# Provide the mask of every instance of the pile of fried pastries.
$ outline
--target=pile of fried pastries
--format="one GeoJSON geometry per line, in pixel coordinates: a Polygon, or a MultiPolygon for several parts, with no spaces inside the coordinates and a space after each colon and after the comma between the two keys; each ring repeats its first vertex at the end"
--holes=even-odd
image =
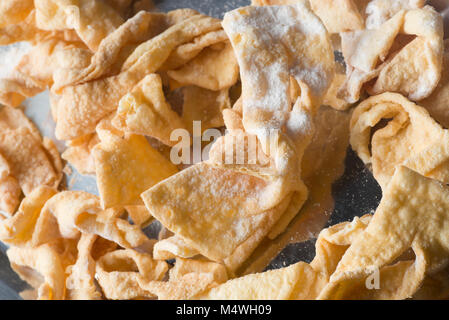
{"type": "Polygon", "coordinates": [[[0,240],[9,247],[7,254],[13,270],[31,286],[20,294],[26,299],[449,299],[449,47],[444,40],[443,16],[423,0],[253,0],[252,5],[226,13],[222,21],[187,8],[164,13],[155,11],[148,0],[0,0],[0,45],[12,48],[13,58],[0,74],[0,240]],[[349,145],[372,172],[382,190],[382,199],[375,213],[361,212],[354,220],[324,228],[333,210],[332,184],[344,174],[346,153],[349,145]],[[213,128],[225,132],[209,147],[207,158],[189,165],[172,163],[173,151],[179,152],[171,134],[180,128],[189,133],[189,144],[195,132],[194,122],[201,122],[201,133],[213,128]],[[22,102],[48,89],[56,140],[45,137],[25,114],[22,102]],[[286,245],[316,238],[316,256],[311,263],[300,262],[284,268],[263,272],[268,264],[286,245]],[[70,190],[64,177],[73,169],[96,178],[99,195],[70,190]],[[255,139],[259,157],[250,159],[250,140],[255,139]],[[158,239],[149,238],[147,230],[160,225],[158,239]],[[237,153],[244,154],[243,162],[233,161],[237,153]]]}

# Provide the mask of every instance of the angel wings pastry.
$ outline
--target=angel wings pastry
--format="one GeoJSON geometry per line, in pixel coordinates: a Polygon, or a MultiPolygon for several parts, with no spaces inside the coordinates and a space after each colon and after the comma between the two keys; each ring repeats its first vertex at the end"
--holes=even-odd
{"type": "Polygon", "coordinates": [[[256,0],[224,13],[222,20],[188,8],[162,12],[148,0],[1,0],[0,11],[0,238],[12,270],[30,286],[19,294],[24,299],[61,300],[118,300],[283,299],[287,300],[396,299],[449,299],[449,262],[449,148],[447,87],[448,73],[448,44],[444,39],[442,8],[420,0],[256,0]],[[350,188],[379,190],[369,210],[350,188]],[[316,247],[308,260],[297,249],[306,244],[316,247]],[[341,195],[351,199],[342,207],[341,195]]]}

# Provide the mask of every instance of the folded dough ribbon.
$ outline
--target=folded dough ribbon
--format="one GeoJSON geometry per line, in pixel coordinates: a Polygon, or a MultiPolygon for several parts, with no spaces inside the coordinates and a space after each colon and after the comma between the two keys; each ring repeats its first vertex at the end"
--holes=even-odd
{"type": "Polygon", "coordinates": [[[402,164],[413,169],[422,174],[448,183],[449,169],[447,164],[448,156],[449,133],[433,120],[425,109],[415,104],[399,94],[393,93],[385,93],[380,95],[371,97],[362,102],[353,113],[351,121],[351,145],[365,164],[372,164],[374,176],[381,186],[385,190],[397,166],[402,164]],[[372,130],[386,122],[386,126],[378,128],[372,135],[372,130]]]}
{"type": "Polygon", "coordinates": [[[342,223],[328,228],[321,231],[316,243],[316,258],[309,264],[302,262],[283,268],[262,273],[248,275],[237,279],[230,280],[224,284],[196,296],[195,299],[246,299],[250,300],[255,299],[300,299],[305,300],[316,299],[329,280],[342,256],[346,250],[358,235],[362,233],[370,221],[371,217],[369,214],[361,218],[355,218],[354,221],[342,223]]]}
{"type": "Polygon", "coordinates": [[[49,88],[53,85],[53,80],[54,72],[68,65],[74,64],[81,67],[87,64],[91,56],[91,52],[81,42],[69,42],[58,39],[50,39],[38,43],[27,52],[21,59],[10,75],[4,79],[0,79],[0,103],[13,107],[17,106],[25,100],[49,88]]]}
{"type": "Polygon", "coordinates": [[[117,250],[106,254],[98,260],[96,268],[96,278],[106,298],[110,299],[119,300],[145,298],[150,298],[154,297],[151,293],[145,290],[144,286],[147,282],[162,280],[168,270],[168,266],[166,262],[162,261],[153,260],[151,255],[134,251],[135,250],[117,250]]]}
{"type": "Polygon", "coordinates": [[[18,204],[22,191],[25,195],[29,195],[33,190],[41,186],[58,187],[62,178],[62,163],[58,153],[54,144],[50,139],[46,138],[42,139],[38,130],[20,109],[5,106],[0,109],[0,158],[2,160],[2,178],[0,182],[1,195],[0,197],[5,206],[0,207],[8,214],[12,215],[18,204]]]}
{"type": "Polygon", "coordinates": [[[92,51],[96,51],[102,39],[119,27],[124,21],[122,17],[111,7],[106,3],[102,1],[88,0],[35,0],[34,3],[36,10],[36,24],[39,29],[53,31],[73,29],[83,41],[92,51]]]}
{"type": "Polygon", "coordinates": [[[33,288],[37,290],[37,298],[43,300],[63,300],[65,297],[65,274],[64,265],[58,252],[49,245],[45,245],[35,248],[11,248],[7,251],[7,255],[13,269],[18,273],[21,278],[29,283],[33,288]]]}
{"type": "Polygon", "coordinates": [[[219,30],[221,26],[219,20],[201,15],[196,15],[175,24],[160,34],[138,46],[123,64],[119,74],[73,86],[65,87],[58,98],[54,101],[57,114],[56,136],[61,139],[69,140],[93,133],[98,122],[117,109],[119,100],[128,93],[146,76],[156,72],[170,56],[175,49],[199,36],[219,30]]]}
{"type": "Polygon", "coordinates": [[[376,297],[382,299],[404,299],[412,297],[420,287],[426,275],[432,275],[446,267],[449,260],[449,246],[447,232],[449,219],[447,213],[449,194],[449,189],[440,182],[423,176],[401,165],[396,171],[372,220],[364,232],[354,240],[340,261],[329,283],[319,298],[332,299],[344,299],[350,297],[359,299],[376,297]],[[381,290],[366,290],[364,279],[376,270],[380,270],[381,286],[381,290]],[[410,247],[413,251],[416,258],[403,260],[401,256],[406,255],[410,247]],[[395,280],[389,278],[395,274],[395,280]]]}
{"type": "MultiPolygon", "coordinates": [[[[225,16],[223,27],[230,37],[240,63],[243,87],[243,110],[247,112],[243,116],[244,129],[255,137],[254,132],[259,133],[258,138],[263,146],[270,129],[278,129],[271,138],[278,145],[268,154],[269,166],[251,165],[223,165],[220,161],[222,153],[211,149],[210,160],[187,169],[159,184],[141,195],[149,211],[166,227],[203,255],[215,261],[224,262],[232,273],[243,262],[269,232],[290,204],[293,191],[300,191],[303,204],[308,193],[300,178],[300,159],[313,134],[313,127],[310,112],[301,103],[312,109],[312,95],[318,96],[325,93],[333,74],[333,56],[325,27],[304,3],[295,6],[277,7],[249,7],[236,10],[225,16]],[[289,93],[290,73],[294,74],[300,82],[303,95],[291,110],[292,105],[289,93]],[[274,45],[282,53],[289,53],[290,61],[279,54],[271,53],[274,45]],[[311,37],[316,45],[305,47],[305,37],[311,37]],[[314,59],[313,52],[318,52],[325,57],[324,62],[314,59]],[[305,25],[305,21],[313,25],[312,31],[305,25]],[[259,63],[252,68],[249,63],[254,61],[259,63]],[[288,24],[285,28],[278,28],[279,24],[288,24]],[[292,40],[284,44],[281,39],[292,40]]],[[[216,150],[220,150],[219,145],[226,145],[226,139],[233,139],[232,132],[217,142],[216,150]]],[[[236,126],[240,120],[238,113],[234,113],[236,126]]],[[[242,132],[242,136],[249,136],[246,132],[242,132]]]]}
{"type": "Polygon", "coordinates": [[[143,205],[140,194],[151,187],[179,171],[174,165],[155,149],[152,147],[144,136],[133,134],[123,134],[120,132],[111,131],[101,123],[97,129],[98,134],[101,142],[95,146],[92,152],[95,160],[97,183],[101,199],[101,204],[104,209],[116,207],[122,207],[136,205],[143,205]]]}
{"type": "Polygon", "coordinates": [[[209,289],[227,281],[228,278],[226,268],[220,264],[201,259],[182,259],[178,258],[173,268],[169,272],[169,281],[151,281],[146,283],[140,281],[142,287],[157,296],[159,300],[184,300],[191,299],[209,289]]]}
{"type": "Polygon", "coordinates": [[[166,14],[162,13],[140,12],[125,22],[116,30],[103,39],[100,44],[98,49],[87,66],[76,64],[69,65],[68,68],[62,68],[54,74],[55,80],[55,85],[52,89],[53,92],[60,92],[64,87],[76,85],[119,73],[121,67],[124,61],[127,57],[137,46],[161,33],[171,26],[195,14],[186,8],[185,10],[176,10],[166,14]]]}
{"type": "Polygon", "coordinates": [[[423,8],[399,11],[391,18],[375,29],[368,29],[342,33],[342,50],[347,66],[347,80],[340,93],[347,101],[352,103],[359,100],[363,87],[366,83],[368,92],[373,95],[389,91],[401,93],[410,99],[416,101],[426,98],[434,91],[441,77],[443,56],[443,23],[442,18],[430,5],[423,8]],[[372,85],[367,83],[372,80],[372,85]]]}

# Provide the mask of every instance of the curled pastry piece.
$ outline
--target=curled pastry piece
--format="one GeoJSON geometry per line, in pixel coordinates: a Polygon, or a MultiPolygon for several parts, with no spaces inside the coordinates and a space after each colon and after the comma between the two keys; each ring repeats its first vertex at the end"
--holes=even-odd
{"type": "Polygon", "coordinates": [[[340,261],[329,283],[322,293],[321,298],[332,299],[363,298],[396,299],[404,299],[412,297],[420,287],[426,275],[431,275],[438,272],[447,265],[449,248],[446,234],[448,198],[449,192],[448,188],[439,182],[422,176],[407,168],[402,166],[397,169],[371,222],[364,232],[355,239],[340,261]],[[367,290],[364,284],[366,278],[376,271],[380,272],[380,290],[367,290]],[[400,259],[410,248],[414,251],[415,259],[400,259]]]}
{"type": "Polygon", "coordinates": [[[27,195],[36,188],[43,185],[57,188],[61,180],[62,176],[60,168],[56,167],[52,157],[43,144],[26,126],[15,129],[10,129],[3,131],[0,135],[0,152],[10,165],[11,174],[18,182],[25,195],[27,195]]]}
{"type": "MultiPolygon", "coordinates": [[[[296,192],[292,195],[292,199],[284,214],[264,239],[262,244],[258,246],[244,264],[237,269],[236,274],[243,275],[260,272],[289,244],[307,241],[318,235],[328,221],[330,213],[334,208],[333,185],[343,174],[345,169],[345,160],[349,143],[349,128],[350,114],[334,110],[322,105],[314,119],[316,129],[312,141],[305,151],[302,163],[302,176],[305,184],[309,190],[307,201],[303,205],[300,193],[296,192]]],[[[233,260],[238,262],[238,254],[237,258],[233,260]]]]}
{"type": "Polygon", "coordinates": [[[109,210],[101,211],[95,214],[85,212],[78,217],[76,222],[76,226],[82,233],[96,234],[102,238],[119,245],[120,247],[128,249],[135,249],[144,252],[151,252],[153,249],[154,241],[151,240],[146,236],[138,225],[132,225],[126,220],[121,217],[122,210],[110,209],[109,210]]]}
{"type": "Polygon", "coordinates": [[[172,110],[171,106],[166,100],[163,89],[161,77],[155,73],[147,76],[129,93],[121,99],[115,116],[112,120],[113,125],[120,130],[135,134],[146,135],[157,139],[167,145],[171,146],[177,143],[173,141],[170,138],[172,132],[177,129],[182,129],[185,127],[183,121],[176,112],[172,110]]]}
{"type": "Polygon", "coordinates": [[[186,127],[193,136],[193,121],[201,121],[201,130],[204,131],[211,128],[218,128],[224,126],[223,111],[231,107],[231,103],[228,89],[217,91],[213,91],[194,86],[190,86],[182,88],[183,98],[182,118],[186,127]]]}
{"type": "Polygon", "coordinates": [[[62,68],[55,73],[55,86],[51,89],[55,92],[61,91],[63,87],[75,85],[95,80],[108,75],[114,75],[118,73],[124,61],[131,52],[141,43],[161,33],[169,27],[171,14],[153,13],[142,11],[124,23],[116,30],[106,37],[101,43],[97,51],[86,66],[75,64],[68,65],[67,68],[62,68]]]}
{"type": "Polygon", "coordinates": [[[146,298],[152,298],[153,296],[142,284],[160,280],[164,277],[168,270],[168,266],[165,262],[153,260],[150,255],[137,252],[133,250],[118,250],[106,254],[98,260],[96,270],[96,278],[106,298],[116,300],[146,298]]]}
{"type": "Polygon", "coordinates": [[[64,267],[59,254],[49,244],[35,248],[18,248],[14,247],[9,249],[7,253],[12,268],[18,273],[20,277],[31,285],[37,292],[37,299],[48,300],[63,300],[65,297],[65,274],[64,267]]]}
{"type": "Polygon", "coordinates": [[[183,239],[178,236],[173,236],[166,239],[157,242],[154,246],[153,257],[158,260],[168,260],[176,258],[190,258],[194,257],[200,253],[187,244],[183,239]]]}
{"type": "Polygon", "coordinates": [[[98,300],[102,298],[102,296],[95,283],[96,262],[92,256],[93,247],[97,239],[97,235],[92,235],[82,234],[77,246],[78,252],[78,256],[75,264],[69,267],[67,271],[69,275],[66,280],[67,299],[72,300],[98,300]]]}
{"type": "Polygon", "coordinates": [[[69,162],[80,174],[87,175],[95,175],[96,171],[95,166],[95,161],[92,152],[93,148],[101,141],[96,133],[94,134],[90,134],[67,142],[68,148],[62,153],[61,158],[69,162]]]}
{"type": "Polygon", "coordinates": [[[30,14],[34,7],[33,0],[4,0],[0,5],[0,29],[8,25],[20,23],[22,21],[30,14]]]}
{"type": "Polygon", "coordinates": [[[119,27],[124,21],[117,12],[103,1],[87,0],[72,1],[56,0],[35,0],[34,4],[36,8],[36,24],[39,29],[53,31],[71,29],[75,30],[80,38],[92,51],[96,51],[102,39],[119,27]]]}
{"type": "Polygon", "coordinates": [[[272,208],[264,206],[262,195],[268,196],[274,187],[260,178],[224,169],[215,168],[205,163],[201,163],[185,170],[165,180],[142,194],[142,198],[151,214],[167,228],[184,239],[189,244],[203,255],[215,261],[221,261],[229,255],[256,231],[267,232],[283,212],[288,204],[289,198],[272,208]]]}
{"type": "MultiPolygon", "coordinates": [[[[285,82],[285,78],[291,76],[297,81],[301,88],[301,98],[307,106],[306,96],[310,95],[308,99],[321,99],[331,84],[334,74],[334,58],[328,33],[317,16],[315,16],[305,1],[298,1],[296,5],[286,6],[258,7],[247,7],[232,11],[226,14],[223,22],[223,26],[230,39],[236,53],[241,71],[244,125],[247,130],[252,129],[256,124],[249,125],[251,114],[261,113],[257,122],[261,123],[273,117],[275,110],[279,110],[279,116],[286,117],[291,107],[290,97],[286,94],[289,89],[289,82],[285,82]],[[283,96],[274,98],[274,91],[282,91],[283,96]],[[281,16],[284,24],[281,29],[277,23],[281,16]],[[307,45],[313,39],[314,46],[307,45]],[[316,54],[320,54],[320,60],[316,59],[316,54]],[[275,76],[276,82],[269,81],[275,76]],[[300,51],[301,57],[296,56],[300,51]]],[[[272,125],[276,125],[275,121],[282,123],[286,118],[271,119],[272,125]]]]}
{"type": "Polygon", "coordinates": [[[54,101],[57,114],[56,136],[61,139],[71,140],[94,132],[97,123],[117,109],[120,99],[129,92],[143,79],[148,75],[156,72],[165,62],[176,48],[191,41],[197,37],[221,29],[220,21],[203,15],[194,15],[175,24],[163,32],[138,46],[126,59],[121,68],[121,72],[113,76],[102,78],[77,85],[65,87],[60,93],[60,97],[54,101]]]}
{"type": "MultiPolygon", "coordinates": [[[[299,208],[307,198],[307,191],[300,177],[301,157],[313,134],[313,124],[310,113],[301,103],[312,109],[315,95],[317,100],[327,90],[333,75],[333,57],[326,30],[305,4],[301,3],[295,6],[277,7],[247,7],[230,12],[225,17],[223,25],[236,52],[241,70],[243,90],[242,100],[243,118],[237,111],[232,113],[234,125],[245,130],[231,132],[216,142],[210,152],[208,162],[195,165],[166,180],[141,195],[148,209],[156,219],[204,256],[212,260],[225,263],[231,273],[248,257],[286,211],[291,201],[294,192],[298,192],[299,208]],[[295,75],[301,87],[301,97],[292,109],[289,74],[295,75]],[[298,34],[316,39],[317,47],[305,49],[305,42],[283,43],[284,39],[296,39],[298,34]],[[256,142],[255,146],[261,156],[253,164],[248,159],[251,137],[256,142]],[[313,49],[325,53],[325,60],[313,60],[313,49]],[[311,30],[299,23],[298,16],[318,27],[311,30]],[[285,53],[285,57],[273,56],[273,46],[285,53]],[[276,29],[281,18],[288,28],[276,29]],[[236,155],[243,152],[243,163],[236,155]],[[234,144],[234,138],[240,138],[240,142],[234,144]],[[252,65],[255,60],[261,64],[252,65]],[[226,150],[233,152],[227,155],[226,150]]],[[[288,224],[288,218],[282,225],[288,224]]]]}
{"type": "Polygon", "coordinates": [[[107,130],[99,130],[100,143],[95,146],[93,150],[93,156],[95,160],[97,183],[100,194],[102,206],[105,209],[120,206],[137,205],[142,204],[140,194],[159,182],[178,172],[177,168],[159,152],[151,146],[144,136],[132,134],[119,135],[114,132],[107,130]]]}
{"type": "Polygon", "coordinates": [[[425,99],[420,101],[419,104],[427,109],[432,117],[438,122],[445,128],[449,128],[449,103],[448,105],[449,97],[449,40],[445,40],[445,50],[443,60],[443,68],[442,77],[439,82],[437,87],[431,95],[425,99]]]}
{"type": "Polygon", "coordinates": [[[0,223],[0,240],[5,243],[19,247],[25,246],[31,242],[37,221],[40,215],[42,209],[47,201],[54,196],[57,192],[55,189],[42,186],[37,188],[26,197],[22,201],[18,210],[15,215],[5,220],[0,223]]]}
{"type": "Polygon", "coordinates": [[[222,24],[234,47],[241,70],[242,90],[242,116],[243,126],[247,134],[256,135],[265,154],[272,159],[274,168],[272,180],[280,179],[284,188],[279,194],[284,196],[291,190],[290,185],[301,185],[299,163],[305,148],[310,141],[310,137],[313,132],[310,119],[331,83],[334,73],[333,55],[327,31],[305,2],[301,2],[291,6],[249,7],[239,9],[226,14],[222,24]],[[290,93],[291,85],[290,76],[294,78],[300,89],[301,95],[297,101],[292,101],[290,93]],[[314,39],[316,46],[306,46],[306,39],[314,39]],[[314,57],[318,51],[323,56],[318,62],[314,57]],[[278,29],[278,24],[281,19],[286,26],[278,29]],[[292,41],[300,36],[302,41],[292,41]],[[268,147],[275,144],[273,148],[268,147]]]}
{"type": "Polygon", "coordinates": [[[182,300],[191,299],[213,287],[217,286],[219,284],[226,282],[228,278],[225,267],[223,265],[205,260],[183,259],[176,259],[175,265],[169,272],[169,280],[164,282],[162,281],[152,281],[148,283],[141,283],[144,288],[158,297],[159,300],[182,300]]]}
{"type": "Polygon", "coordinates": [[[40,187],[23,200],[17,213],[12,217],[3,221],[0,225],[0,237],[4,242],[18,246],[30,246],[34,247],[53,242],[59,239],[77,241],[82,233],[97,235],[102,238],[115,243],[124,248],[133,248],[148,252],[153,250],[153,242],[147,238],[138,225],[131,225],[127,220],[123,219],[125,211],[121,208],[113,208],[102,211],[99,198],[85,192],[69,191],[57,193],[54,189],[46,187],[40,187]]]}
{"type": "Polygon", "coordinates": [[[54,72],[68,64],[75,64],[81,66],[86,65],[90,59],[91,53],[82,43],[68,42],[57,39],[51,39],[37,43],[28,53],[25,54],[14,69],[13,73],[9,77],[0,80],[0,102],[9,106],[17,106],[25,100],[47,89],[53,85],[53,76],[54,72]]]}
{"type": "Polygon", "coordinates": [[[384,0],[372,0],[367,3],[366,9],[366,22],[365,24],[367,29],[376,29],[382,25],[386,21],[393,17],[396,13],[402,10],[409,10],[421,8],[425,6],[426,2],[425,0],[398,0],[394,1],[384,0]]]}
{"type": "Polygon", "coordinates": [[[244,277],[231,280],[223,284],[195,297],[196,299],[227,300],[282,300],[305,299],[313,299],[316,294],[314,290],[318,283],[323,281],[317,273],[306,263],[301,262],[286,268],[268,271],[264,273],[248,275],[244,277]],[[301,290],[297,289],[300,283],[301,290]]]}
{"type": "Polygon", "coordinates": [[[207,47],[193,59],[177,70],[171,70],[167,72],[170,77],[179,83],[180,86],[194,85],[206,89],[216,91],[226,89],[232,86],[238,81],[239,75],[239,69],[232,46],[229,42],[223,42],[223,49],[219,49],[212,47],[207,47]]]}
{"type": "Polygon", "coordinates": [[[0,154],[0,208],[1,214],[6,215],[10,217],[14,214],[16,209],[19,204],[22,191],[20,186],[17,180],[12,175],[11,168],[6,159],[0,154]]]}
{"type": "Polygon", "coordinates": [[[287,299],[291,300],[298,299],[305,300],[316,299],[327,284],[337,265],[346,250],[351,244],[363,231],[367,226],[372,216],[367,215],[361,218],[355,218],[354,221],[342,223],[323,230],[318,237],[316,245],[316,258],[309,264],[301,262],[285,268],[256,274],[252,274],[239,278],[231,280],[194,298],[202,299],[282,299],[287,299]]]}
{"type": "Polygon", "coordinates": [[[399,94],[391,93],[386,93],[370,98],[361,103],[354,111],[351,121],[351,145],[365,164],[371,164],[375,178],[384,190],[394,173],[396,166],[404,163],[424,175],[437,179],[446,177],[448,168],[445,164],[448,155],[445,147],[448,143],[449,133],[431,118],[425,109],[415,104],[399,94]],[[384,127],[380,128],[372,134],[372,129],[380,126],[384,121],[388,121],[384,127]],[[423,160],[424,154],[431,155],[429,159],[423,160]],[[422,168],[419,164],[423,164],[422,168]]]}
{"type": "Polygon", "coordinates": [[[226,34],[223,30],[217,30],[198,37],[194,39],[190,42],[184,44],[180,46],[173,51],[170,56],[161,68],[164,71],[169,70],[173,70],[177,69],[181,67],[185,64],[193,59],[205,49],[209,47],[218,49],[222,49],[225,42],[229,41],[226,34]]]}
{"type": "Polygon", "coordinates": [[[139,205],[137,205],[125,206],[125,209],[128,214],[129,217],[134,225],[141,226],[139,227],[144,228],[150,225],[154,220],[154,218],[143,204],[139,205]]]}
{"type": "Polygon", "coordinates": [[[421,9],[415,9],[407,11],[401,10],[377,28],[351,32],[342,33],[342,49],[347,67],[347,74],[348,78],[341,94],[347,101],[352,103],[359,100],[363,86],[366,85],[368,92],[373,95],[389,91],[401,93],[410,99],[416,101],[422,100],[430,95],[436,87],[441,77],[443,50],[443,24],[441,16],[431,7],[427,6],[421,9]],[[368,84],[372,79],[372,83],[368,84]]]}
{"type": "MultiPolygon", "coordinates": [[[[363,29],[365,25],[363,5],[362,3],[367,1],[351,0],[310,0],[311,7],[314,12],[322,21],[327,29],[331,34],[363,29]]],[[[293,5],[298,3],[298,0],[252,0],[252,5],[262,6],[265,5],[293,5]]]]}

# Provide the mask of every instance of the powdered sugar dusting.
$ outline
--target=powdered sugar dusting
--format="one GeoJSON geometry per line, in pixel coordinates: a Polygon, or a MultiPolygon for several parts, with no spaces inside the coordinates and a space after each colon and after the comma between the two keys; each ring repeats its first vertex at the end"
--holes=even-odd
{"type": "Polygon", "coordinates": [[[29,43],[25,42],[20,42],[7,46],[0,46],[0,79],[7,78],[11,76],[15,68],[20,61],[24,55],[28,53],[32,47],[29,43]]]}

